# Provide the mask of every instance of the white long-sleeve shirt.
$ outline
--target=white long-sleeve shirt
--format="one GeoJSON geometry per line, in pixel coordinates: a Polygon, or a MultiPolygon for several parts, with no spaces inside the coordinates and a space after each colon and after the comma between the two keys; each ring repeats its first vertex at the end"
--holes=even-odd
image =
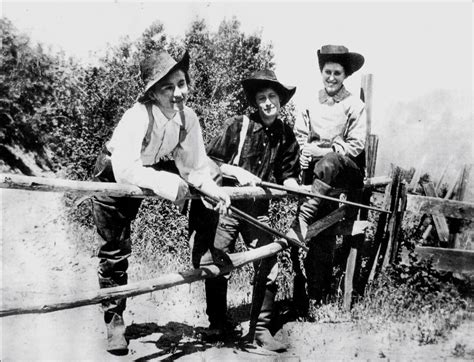
{"type": "MultiPolygon", "coordinates": [[[[336,152],[354,157],[356,157],[364,150],[366,138],[366,130],[367,124],[365,106],[363,102],[342,87],[338,93],[331,97],[322,89],[318,95],[318,100],[308,108],[312,131],[310,137],[312,142],[316,142],[321,148],[331,148],[336,152]]],[[[308,134],[308,128],[303,117],[296,117],[294,130],[299,142],[303,143],[307,142],[308,134]]]]}
{"type": "Polygon", "coordinates": [[[198,119],[193,110],[185,106],[183,112],[178,112],[173,119],[168,120],[157,106],[152,106],[152,111],[154,118],[154,122],[149,143],[142,151],[143,140],[147,132],[149,121],[148,113],[145,104],[136,103],[126,111],[117,125],[107,146],[111,154],[112,167],[116,181],[120,183],[132,184],[153,190],[157,195],[176,202],[180,181],[177,175],[164,171],[158,171],[148,166],[155,164],[163,157],[171,153],[181,176],[186,180],[199,187],[217,187],[211,177],[201,131],[198,119]],[[180,142],[180,128],[184,124],[186,137],[180,142]]]}

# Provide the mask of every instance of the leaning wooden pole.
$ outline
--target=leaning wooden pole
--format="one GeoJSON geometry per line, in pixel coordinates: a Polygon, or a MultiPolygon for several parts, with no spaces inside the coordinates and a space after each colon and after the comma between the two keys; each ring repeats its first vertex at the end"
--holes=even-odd
{"type": "Polygon", "coordinates": [[[207,265],[203,265],[198,269],[188,271],[180,273],[170,273],[154,279],[129,284],[122,286],[107,288],[75,295],[65,297],[55,301],[48,303],[25,305],[12,307],[4,306],[0,309],[0,317],[25,314],[34,314],[45,313],[91,305],[120,298],[131,297],[184,284],[192,283],[207,278],[225,274],[252,262],[275,255],[286,247],[286,243],[278,241],[258,248],[243,252],[233,254],[229,254],[229,264],[219,267],[213,264],[207,265]]]}

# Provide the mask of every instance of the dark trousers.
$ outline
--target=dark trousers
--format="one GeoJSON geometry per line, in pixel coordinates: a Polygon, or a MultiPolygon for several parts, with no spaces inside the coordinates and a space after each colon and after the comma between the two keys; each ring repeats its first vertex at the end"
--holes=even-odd
{"type": "MultiPolygon", "coordinates": [[[[200,200],[193,200],[191,204],[190,221],[193,220],[194,232],[191,237],[193,266],[197,268],[203,255],[210,250],[214,260],[220,253],[235,253],[235,245],[240,233],[247,247],[256,248],[270,243],[274,240],[271,235],[235,217],[226,215],[212,218],[209,214],[201,213],[200,200]]],[[[222,327],[226,321],[227,303],[227,287],[229,275],[206,279],[205,283],[207,307],[206,312],[212,327],[222,327]]],[[[277,258],[275,256],[254,262],[255,277],[253,282],[254,286],[251,319],[255,321],[262,307],[264,293],[266,289],[275,287],[278,270],[277,258]]],[[[240,200],[232,202],[234,206],[256,218],[262,222],[268,224],[268,200],[240,200]]]]}
{"type": "MultiPolygon", "coordinates": [[[[320,235],[308,241],[309,250],[305,259],[304,264],[307,280],[307,289],[309,298],[318,300],[322,300],[329,292],[331,286],[334,255],[336,244],[336,236],[328,235],[320,235]]],[[[331,187],[326,193],[332,196],[338,196],[333,194],[331,189],[343,189],[348,190],[348,199],[355,200],[357,193],[353,190],[363,188],[363,172],[351,158],[337,153],[331,152],[316,162],[313,169],[314,182],[322,181],[331,187]]],[[[338,207],[338,203],[327,201],[322,201],[317,208],[309,208],[308,202],[304,202],[300,205],[301,213],[306,216],[308,225],[325,216],[338,207]]]]}
{"type": "MultiPolygon", "coordinates": [[[[102,289],[127,284],[128,258],[131,254],[131,223],[136,216],[142,200],[138,198],[103,196],[93,196],[93,203],[92,212],[98,235],[100,239],[100,247],[98,253],[99,260],[98,273],[99,284],[102,289]]],[[[95,165],[93,180],[103,182],[116,182],[113,172],[110,157],[104,152],[99,155],[95,165]]],[[[124,298],[103,303],[104,317],[107,324],[111,319],[114,313],[122,314],[126,305],[126,299],[124,298]]],[[[152,166],[154,169],[177,173],[179,173],[173,161],[162,161],[152,166]]]]}

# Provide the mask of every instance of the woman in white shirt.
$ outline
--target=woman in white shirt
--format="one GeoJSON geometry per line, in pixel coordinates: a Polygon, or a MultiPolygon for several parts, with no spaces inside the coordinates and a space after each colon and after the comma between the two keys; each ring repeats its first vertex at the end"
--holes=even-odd
{"type": "MultiPolygon", "coordinates": [[[[189,77],[189,56],[187,52],[178,63],[165,51],[159,51],[150,55],[140,63],[140,71],[145,87],[135,104],[126,111],[116,127],[110,140],[97,160],[94,172],[94,180],[99,181],[131,184],[150,189],[156,194],[175,203],[181,203],[188,192],[188,182],[200,188],[220,201],[213,209],[224,213],[230,204],[229,196],[213,181],[218,177],[216,170],[212,170],[206,152],[198,119],[193,110],[184,105],[188,93],[189,77]],[[162,160],[170,154],[174,160],[162,160]]],[[[128,257],[131,253],[130,224],[137,214],[142,199],[135,198],[98,196],[93,199],[93,214],[98,233],[102,242],[98,255],[100,259],[98,271],[100,288],[104,288],[127,284],[128,257]]],[[[122,315],[125,308],[126,299],[118,299],[103,304],[104,318],[107,326],[108,352],[115,354],[128,354],[128,344],[124,336],[125,327],[122,315]]]]}
{"type": "MultiPolygon", "coordinates": [[[[363,185],[365,161],[366,119],[365,105],[359,98],[351,94],[343,85],[344,80],[362,67],[365,58],[360,54],[350,51],[343,45],[324,45],[317,53],[324,88],[319,90],[317,99],[310,107],[303,118],[297,118],[295,125],[295,132],[301,147],[300,166],[311,176],[312,192],[326,195],[334,189],[360,189],[363,185]]],[[[331,236],[319,236],[313,240],[306,240],[309,244],[309,251],[305,260],[308,296],[310,300],[309,318],[329,291],[332,278],[332,268],[336,239],[331,236]]],[[[325,204],[318,198],[307,198],[300,205],[288,235],[305,242],[308,226],[336,207],[337,203],[325,204]]],[[[299,301],[295,300],[300,313],[307,314],[307,305],[298,306],[299,301]]],[[[300,284],[296,282],[298,275],[295,279],[295,286],[300,284]]],[[[349,198],[355,193],[350,191],[349,198]]]]}

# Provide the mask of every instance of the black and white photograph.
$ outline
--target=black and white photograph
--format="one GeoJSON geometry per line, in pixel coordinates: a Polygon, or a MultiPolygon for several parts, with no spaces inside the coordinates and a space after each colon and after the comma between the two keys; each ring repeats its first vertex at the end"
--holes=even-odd
{"type": "Polygon", "coordinates": [[[260,1],[4,0],[0,4],[1,49],[0,74],[0,294],[0,361],[233,361],[474,360],[474,242],[473,3],[469,1],[260,1]]]}

